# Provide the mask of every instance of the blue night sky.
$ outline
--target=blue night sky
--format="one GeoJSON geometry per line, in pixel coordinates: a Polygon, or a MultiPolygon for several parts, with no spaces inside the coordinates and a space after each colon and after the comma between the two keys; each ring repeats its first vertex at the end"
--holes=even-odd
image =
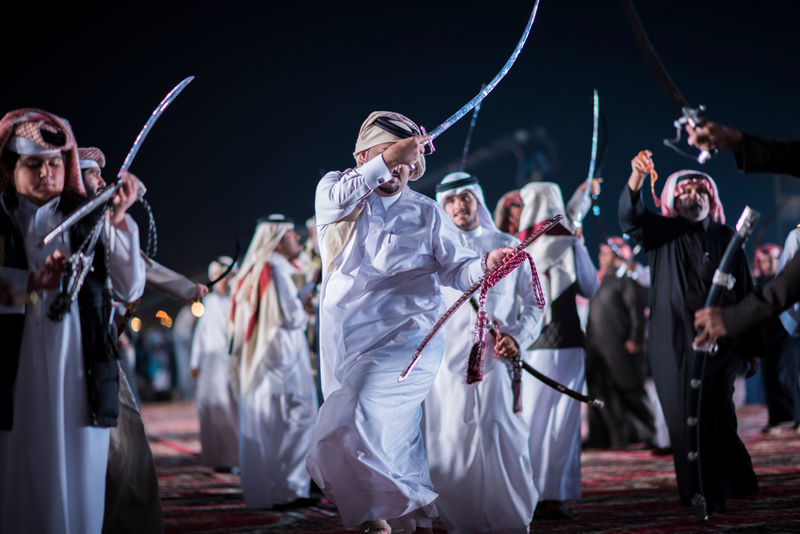
{"type": "MultiPolygon", "coordinates": [[[[280,211],[300,222],[312,216],[314,187],[323,171],[351,167],[354,141],[362,121],[373,109],[400,111],[431,130],[469,100],[503,66],[518,40],[533,6],[531,1],[457,1],[416,2],[288,2],[271,9],[264,3],[222,3],[213,11],[198,4],[150,6],[129,2],[125,15],[70,5],[46,13],[39,7],[3,7],[4,71],[0,110],[37,106],[69,118],[81,146],[99,146],[107,156],[106,179],[113,177],[143,123],[169,89],[189,74],[197,78],[166,111],[141,150],[131,170],[146,183],[159,230],[159,261],[203,282],[207,263],[219,254],[232,254],[234,233],[246,248],[257,218],[280,211]]],[[[587,175],[591,144],[591,91],[597,87],[610,132],[600,205],[604,226],[617,234],[616,202],[630,171],[630,161],[641,149],[652,149],[661,184],[675,169],[700,167],[663,146],[662,139],[673,135],[678,112],[649,69],[616,0],[543,0],[526,46],[510,73],[484,102],[472,141],[472,154],[520,131],[538,128],[545,138],[521,145],[524,159],[547,158],[545,179],[559,182],[567,198],[587,175]]],[[[706,105],[708,118],[778,140],[796,138],[800,129],[800,49],[795,36],[800,4],[783,1],[638,1],[636,6],[658,54],[687,101],[706,105]]],[[[732,154],[726,152],[702,168],[717,180],[729,223],[734,223],[746,202],[766,216],[775,206],[775,179],[769,175],[742,175],[736,171],[732,154]]],[[[491,209],[503,193],[516,187],[517,157],[505,150],[466,170],[480,176],[491,209]]],[[[460,159],[470,116],[440,136],[427,166],[431,175],[460,159]]],[[[771,223],[764,240],[781,242],[792,225],[771,223]]],[[[587,220],[587,243],[593,256],[600,238],[587,220]]],[[[800,184],[784,177],[781,192],[800,192],[800,184]]],[[[144,209],[134,207],[134,215],[146,229],[144,209]]],[[[432,195],[432,184],[422,184],[421,190],[432,195]]]]}

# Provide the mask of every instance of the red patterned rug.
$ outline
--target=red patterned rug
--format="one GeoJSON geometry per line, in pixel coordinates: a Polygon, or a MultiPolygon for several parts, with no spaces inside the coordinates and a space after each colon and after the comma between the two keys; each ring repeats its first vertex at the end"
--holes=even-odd
{"type": "MultiPolygon", "coordinates": [[[[680,506],[671,457],[657,457],[644,450],[610,451],[585,451],[582,456],[582,499],[569,504],[576,518],[570,521],[535,521],[530,530],[560,533],[596,533],[627,532],[643,534],[698,532],[716,532],[737,534],[756,533],[800,532],[800,436],[786,429],[778,436],[764,436],[758,431],[767,419],[764,406],[743,406],[738,411],[740,433],[751,455],[761,488],[760,493],[748,499],[728,502],[728,513],[713,516],[704,529],[695,524],[691,510],[680,506]]],[[[143,412],[157,466],[164,513],[165,532],[169,534],[188,533],[351,533],[356,531],[342,526],[335,506],[325,499],[315,506],[282,511],[249,510],[244,507],[238,475],[216,473],[199,465],[198,424],[194,405],[181,403],[145,404],[143,412]]],[[[441,525],[434,532],[445,533],[441,525]]]]}

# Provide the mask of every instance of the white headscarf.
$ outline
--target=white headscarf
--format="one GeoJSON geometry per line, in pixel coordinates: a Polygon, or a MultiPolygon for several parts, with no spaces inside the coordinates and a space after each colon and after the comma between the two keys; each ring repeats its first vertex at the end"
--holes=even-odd
{"type": "Polygon", "coordinates": [[[233,293],[230,330],[233,340],[230,367],[234,390],[243,394],[249,391],[261,357],[278,332],[283,318],[270,264],[270,258],[283,237],[287,232],[294,229],[294,225],[281,215],[273,215],[258,224],[254,237],[247,251],[238,275],[232,282],[233,293]]]}
{"type": "MultiPolygon", "coordinates": [[[[555,300],[571,285],[577,280],[576,262],[573,248],[577,240],[562,218],[560,226],[539,238],[530,245],[527,250],[531,255],[539,273],[548,296],[546,312],[546,322],[551,321],[550,303],[555,300]]],[[[523,203],[518,237],[523,240],[539,225],[558,214],[564,215],[565,208],[561,191],[557,184],[549,182],[532,182],[523,187],[520,192],[523,203]]]]}
{"type": "Polygon", "coordinates": [[[480,226],[492,230],[496,230],[491,213],[487,209],[482,189],[475,177],[465,172],[455,172],[445,176],[436,188],[436,200],[443,208],[446,199],[450,196],[458,195],[465,191],[470,191],[476,198],[478,205],[478,217],[480,226]],[[454,184],[448,188],[447,184],[454,184]]]}

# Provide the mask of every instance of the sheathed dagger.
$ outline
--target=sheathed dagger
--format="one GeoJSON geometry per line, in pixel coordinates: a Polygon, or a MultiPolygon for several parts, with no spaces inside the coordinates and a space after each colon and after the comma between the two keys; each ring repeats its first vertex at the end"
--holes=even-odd
{"type": "MultiPolygon", "coordinates": [[[[164,98],[151,115],[136,138],[117,176],[118,180],[96,196],[86,201],[45,237],[39,246],[46,245],[63,232],[71,227],[97,208],[110,202],[122,185],[121,175],[123,171],[128,171],[142,144],[155,123],[164,111],[189,83],[193,80],[195,76],[189,76],[173,88],[164,98]]],[[[139,199],[143,194],[143,188],[139,187],[139,199]]]]}
{"type": "MultiPolygon", "coordinates": [[[[676,86],[658,57],[643,27],[636,10],[631,0],[620,0],[627,19],[634,33],[640,48],[659,82],[666,91],[671,99],[681,111],[682,117],[672,123],[676,128],[676,139],[664,139],[664,144],[684,156],[694,159],[693,156],[679,149],[677,145],[681,138],[681,131],[684,125],[688,124],[694,128],[700,124],[698,113],[706,110],[702,104],[697,109],[690,106],[676,86]]],[[[696,160],[703,165],[713,155],[706,151],[701,151],[696,160]]]]}
{"type": "Polygon", "coordinates": [[[480,104],[485,97],[490,93],[508,72],[511,68],[519,55],[527,39],[536,16],[540,0],[536,0],[526,27],[514,51],[499,73],[472,99],[454,114],[430,132],[431,138],[429,144],[431,153],[435,150],[432,141],[449,128],[475,107],[480,104]]]}

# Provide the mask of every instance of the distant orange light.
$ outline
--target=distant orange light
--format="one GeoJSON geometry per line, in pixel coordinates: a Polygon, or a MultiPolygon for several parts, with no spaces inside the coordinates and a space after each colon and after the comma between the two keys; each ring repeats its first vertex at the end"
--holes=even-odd
{"type": "Polygon", "coordinates": [[[168,328],[172,328],[173,321],[171,317],[167,313],[160,309],[156,314],[156,318],[160,319],[160,323],[168,328]]]}

